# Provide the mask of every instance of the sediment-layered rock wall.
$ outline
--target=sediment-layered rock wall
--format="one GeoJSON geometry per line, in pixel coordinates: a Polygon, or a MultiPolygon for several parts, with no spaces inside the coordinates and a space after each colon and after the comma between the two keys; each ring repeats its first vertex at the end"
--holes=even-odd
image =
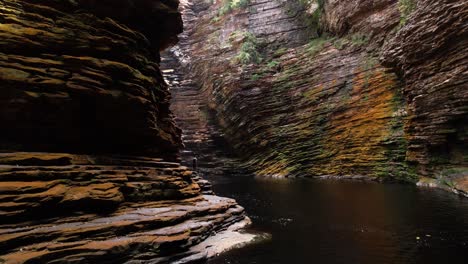
{"type": "Polygon", "coordinates": [[[169,106],[170,95],[160,69],[160,50],[175,43],[183,27],[177,1],[167,0],[104,1],[0,0],[0,263],[162,263],[185,262],[199,260],[217,252],[211,248],[208,254],[205,249],[216,243],[216,236],[207,243],[198,245],[208,237],[217,233],[230,232],[248,223],[243,209],[234,200],[204,194],[191,171],[173,162],[181,145],[180,130],[175,125],[169,106]]]}
{"type": "Polygon", "coordinates": [[[331,1],[248,1],[243,7],[235,4],[226,12],[220,12],[230,1],[217,1],[205,11],[198,11],[198,20],[188,30],[192,42],[184,48],[192,59],[190,71],[199,79],[200,92],[232,145],[258,173],[263,175],[342,176],[363,176],[381,179],[415,180],[422,175],[437,177],[448,174],[463,175],[466,171],[466,61],[466,35],[461,21],[465,20],[467,4],[456,1],[331,1]],[[280,20],[290,21],[286,29],[274,26],[280,20]],[[301,32],[297,26],[305,21],[309,24],[301,32]],[[302,10],[298,14],[290,10],[302,10]],[[262,22],[254,22],[261,16],[262,22]],[[294,36],[302,36],[298,42],[294,36]],[[287,35],[288,29],[295,33],[287,35]]]}
{"type": "Polygon", "coordinates": [[[26,150],[90,152],[111,153],[163,154],[168,157],[180,147],[179,131],[174,125],[169,109],[169,94],[159,70],[159,49],[175,41],[182,28],[182,22],[174,1],[168,7],[161,2],[147,1],[113,1],[108,5],[100,1],[1,1],[1,29],[0,71],[2,83],[2,91],[0,99],[0,119],[2,123],[0,146],[4,149],[12,148],[26,150]],[[126,21],[136,21],[127,25],[126,21]]]}
{"type": "MultiPolygon", "coordinates": [[[[208,10],[211,5],[208,1],[195,3],[188,1],[183,1],[180,7],[186,31],[179,35],[179,43],[170,49],[162,53],[161,69],[163,70],[163,74],[168,83],[171,94],[171,109],[175,116],[175,120],[177,125],[182,128],[182,138],[184,146],[180,151],[181,163],[187,166],[192,166],[194,157],[197,161],[197,171],[205,175],[213,178],[225,174],[247,174],[242,165],[232,154],[232,150],[230,146],[226,141],[222,130],[213,116],[214,111],[206,105],[206,96],[200,92],[200,86],[189,68],[192,63],[192,56],[186,48],[192,44],[192,40],[190,30],[197,21],[197,14],[208,10]]],[[[202,187],[208,185],[199,181],[202,187]]]]}
{"type": "Polygon", "coordinates": [[[417,6],[408,19],[407,24],[403,27],[385,43],[381,56],[382,61],[388,66],[400,73],[402,78],[405,82],[404,91],[406,98],[408,114],[408,121],[405,125],[405,130],[409,143],[408,147],[407,160],[420,164],[422,169],[430,170],[433,166],[449,164],[456,165],[466,165],[467,161],[468,141],[468,113],[468,30],[466,23],[468,16],[468,3],[461,1],[436,1],[432,0],[418,2],[417,6]]]}
{"type": "Polygon", "coordinates": [[[192,172],[176,163],[165,162],[160,159],[134,156],[120,157],[81,155],[62,153],[0,153],[0,218],[0,260],[4,263],[125,263],[145,262],[158,263],[171,263],[185,259],[199,260],[207,257],[205,248],[191,249],[197,244],[237,223],[239,228],[246,223],[244,211],[234,200],[210,195],[201,195],[199,185],[192,180],[192,172]]]}

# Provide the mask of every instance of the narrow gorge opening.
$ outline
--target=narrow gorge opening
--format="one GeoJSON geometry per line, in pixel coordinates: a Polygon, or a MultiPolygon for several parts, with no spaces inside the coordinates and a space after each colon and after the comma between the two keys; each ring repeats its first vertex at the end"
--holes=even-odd
{"type": "Polygon", "coordinates": [[[0,263],[313,263],[430,263],[461,262],[468,258],[468,150],[467,146],[468,80],[468,2],[451,0],[108,0],[0,0],[0,189],[0,263]]]}

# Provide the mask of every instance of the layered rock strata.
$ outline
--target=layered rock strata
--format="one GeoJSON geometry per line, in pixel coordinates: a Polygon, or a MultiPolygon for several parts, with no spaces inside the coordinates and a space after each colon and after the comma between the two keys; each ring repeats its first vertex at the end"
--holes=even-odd
{"type": "MultiPolygon", "coordinates": [[[[213,177],[226,174],[241,174],[246,172],[243,168],[225,140],[222,132],[212,115],[212,111],[203,104],[204,100],[199,90],[199,86],[191,79],[190,74],[187,69],[182,66],[179,61],[179,57],[172,52],[163,52],[161,65],[165,77],[168,81],[172,97],[171,102],[171,110],[175,116],[175,123],[183,129],[182,133],[183,147],[180,152],[181,163],[188,167],[192,167],[195,158],[197,165],[196,171],[201,175],[213,177]],[[173,69],[180,69],[178,72],[173,69]]],[[[210,182],[197,178],[197,182],[206,190],[210,190],[210,182]]]]}
{"type": "Polygon", "coordinates": [[[3,125],[0,134],[0,147],[4,148],[83,152],[155,154],[170,157],[180,146],[179,131],[174,125],[169,109],[169,95],[158,66],[159,50],[173,40],[180,31],[182,22],[177,11],[177,5],[167,6],[158,1],[135,1],[154,5],[150,8],[144,9],[134,6],[141,14],[141,19],[137,20],[134,13],[127,7],[132,1],[113,1],[106,14],[106,5],[100,1],[1,1],[1,26],[0,75],[3,91],[0,98],[0,119],[3,125]],[[124,24],[128,20],[141,22],[135,26],[124,24]],[[167,20],[154,27],[158,20],[167,20]],[[151,29],[151,35],[141,34],[151,29]],[[145,19],[153,22],[145,25],[145,19]]]}
{"type": "Polygon", "coordinates": [[[468,91],[467,87],[468,79],[468,30],[466,23],[468,16],[468,3],[456,1],[432,1],[421,2],[411,15],[407,24],[403,27],[385,44],[382,54],[382,60],[389,66],[397,70],[405,81],[404,92],[407,101],[408,121],[405,125],[405,130],[409,143],[408,147],[407,160],[417,162],[422,170],[431,170],[433,166],[446,164],[459,165],[467,165],[468,141],[468,91]]]}
{"type": "Polygon", "coordinates": [[[181,47],[192,59],[190,69],[199,85],[204,104],[212,110],[228,141],[260,175],[301,176],[350,176],[363,175],[369,178],[415,181],[422,175],[432,177],[449,184],[456,184],[467,176],[466,115],[466,36],[462,21],[466,20],[467,4],[456,1],[354,1],[329,1],[289,1],[283,6],[280,1],[249,1],[247,6],[241,7],[235,5],[227,12],[220,12],[230,1],[218,1],[204,10],[192,9],[199,19],[188,30],[190,44],[181,47]],[[308,28],[299,34],[295,26],[304,16],[296,16],[296,9],[310,21],[308,28]],[[274,26],[284,18],[292,22],[288,27],[294,36],[283,35],[288,30],[274,26]],[[256,21],[261,16],[262,22],[256,21]]]}
{"type": "Polygon", "coordinates": [[[234,200],[210,195],[200,195],[200,187],[191,178],[192,172],[176,163],[165,162],[159,159],[140,157],[120,157],[77,155],[57,153],[32,153],[4,153],[0,154],[0,187],[1,192],[0,213],[2,220],[0,227],[1,260],[5,263],[81,263],[86,262],[113,263],[136,263],[141,260],[153,263],[168,263],[198,254],[203,258],[203,248],[196,251],[190,251],[191,247],[201,242],[214,233],[220,232],[235,223],[247,223],[242,207],[238,206],[234,200]]]}
{"type": "Polygon", "coordinates": [[[176,126],[169,108],[170,96],[159,67],[161,50],[175,43],[183,27],[177,1],[102,1],[10,0],[0,2],[0,120],[2,127],[0,134],[0,263],[182,263],[198,261],[214,254],[213,247],[223,251],[236,243],[246,242],[251,236],[237,233],[234,240],[230,239],[236,230],[249,223],[244,211],[234,200],[210,195],[196,183],[197,176],[185,167],[167,160],[176,160],[181,143],[180,130],[176,126]],[[212,247],[214,242],[223,246],[212,247]]]}
{"type": "MultiPolygon", "coordinates": [[[[247,175],[250,173],[244,169],[242,165],[232,152],[232,150],[224,138],[223,133],[213,115],[214,112],[205,103],[205,95],[200,92],[200,86],[195,80],[197,79],[191,70],[192,59],[186,48],[191,44],[190,30],[197,21],[197,13],[209,8],[210,4],[207,2],[195,3],[188,1],[182,1],[180,8],[186,31],[179,35],[179,43],[170,49],[162,53],[161,69],[170,89],[171,95],[171,104],[170,109],[174,113],[176,124],[182,128],[182,138],[184,146],[180,151],[181,163],[191,168],[195,157],[197,160],[197,170],[200,174],[213,179],[218,176],[227,174],[247,175]]],[[[207,190],[210,184],[200,178],[197,182],[207,190]]]]}

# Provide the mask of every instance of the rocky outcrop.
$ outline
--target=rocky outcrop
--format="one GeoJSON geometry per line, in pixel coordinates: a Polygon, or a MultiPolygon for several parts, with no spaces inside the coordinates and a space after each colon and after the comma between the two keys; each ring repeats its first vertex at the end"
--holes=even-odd
{"type": "Polygon", "coordinates": [[[168,0],[102,1],[10,0],[0,2],[0,120],[2,127],[0,134],[0,263],[185,263],[201,260],[239,243],[249,240],[252,236],[234,232],[249,223],[243,209],[234,200],[205,194],[210,186],[200,187],[198,176],[174,161],[181,145],[180,130],[176,126],[169,108],[170,96],[160,69],[160,51],[177,41],[177,35],[183,29],[177,1],[168,0]]]}
{"type": "Polygon", "coordinates": [[[165,162],[159,159],[139,157],[120,157],[77,155],[57,153],[2,153],[0,157],[0,188],[1,192],[0,213],[2,220],[0,227],[1,254],[0,259],[6,263],[80,263],[84,262],[115,263],[134,263],[138,261],[153,261],[150,263],[168,263],[198,254],[203,258],[203,250],[189,252],[191,247],[198,244],[214,233],[221,232],[232,224],[247,221],[241,207],[236,204],[234,200],[213,196],[200,195],[200,188],[191,178],[192,172],[176,163],[165,162]]]}
{"type": "Polygon", "coordinates": [[[327,1],[322,1],[323,12],[321,16],[321,26],[325,32],[340,36],[343,36],[350,33],[361,33],[373,38],[374,42],[381,44],[385,39],[386,35],[393,30],[399,24],[400,20],[399,1],[389,0],[376,0],[372,1],[366,0],[355,0],[347,1],[329,0],[327,1]]]}
{"type": "Polygon", "coordinates": [[[205,10],[191,9],[199,18],[188,30],[190,44],[180,46],[191,59],[190,70],[200,86],[199,92],[205,105],[214,111],[214,117],[232,146],[258,174],[288,176],[350,176],[363,175],[369,178],[414,181],[421,175],[451,180],[466,177],[466,97],[463,85],[466,81],[465,49],[466,39],[463,26],[467,5],[456,1],[433,1],[416,5],[411,1],[327,1],[249,1],[246,7],[233,5],[229,12],[220,12],[229,1],[219,1],[205,10]],[[275,25],[283,20],[292,22],[284,28],[275,25]],[[300,21],[309,21],[303,32],[296,25],[305,25],[300,21]],[[290,10],[302,10],[298,15],[290,10]],[[261,17],[263,22],[254,22],[261,17]],[[430,158],[433,154],[442,157],[430,158]],[[295,33],[287,35],[288,30],[295,33]]]}
{"type": "Polygon", "coordinates": [[[405,82],[404,91],[407,103],[408,119],[405,130],[409,143],[408,148],[407,159],[418,164],[422,173],[429,173],[438,166],[450,165],[455,166],[467,165],[468,149],[468,90],[466,89],[468,80],[468,31],[466,24],[468,17],[468,4],[457,1],[432,1],[421,2],[408,19],[407,24],[392,37],[385,45],[382,54],[382,59],[387,65],[396,69],[402,76],[405,82]]]}
{"type": "Polygon", "coordinates": [[[283,0],[272,1],[256,0],[250,0],[247,8],[241,9],[240,13],[246,12],[246,16],[248,21],[247,25],[248,31],[265,41],[263,42],[272,49],[279,48],[284,45],[293,46],[302,44],[312,36],[316,34],[314,30],[314,23],[313,19],[308,18],[307,14],[313,12],[314,7],[310,8],[308,6],[299,4],[293,1],[283,0]]]}
{"type": "Polygon", "coordinates": [[[181,28],[181,20],[177,10],[177,5],[167,6],[161,2],[137,1],[134,7],[139,13],[126,6],[135,1],[111,1],[110,9],[101,1],[1,1],[1,29],[2,37],[0,59],[0,75],[3,91],[0,98],[0,119],[3,125],[0,134],[0,147],[26,150],[119,153],[153,154],[170,158],[171,153],[176,153],[180,145],[179,130],[175,127],[169,109],[169,94],[159,71],[159,49],[174,41],[181,28]],[[155,7],[143,9],[138,5],[152,2],[155,7]],[[123,23],[128,20],[139,21],[136,25],[123,23]],[[152,35],[143,35],[146,29],[152,35]],[[157,23],[163,19],[166,23],[157,23]],[[143,18],[137,20],[135,16],[143,18]]]}
{"type": "Polygon", "coordinates": [[[167,200],[189,198],[197,196],[199,192],[199,186],[191,181],[191,172],[175,163],[170,163],[157,159],[134,157],[118,157],[77,155],[56,153],[28,153],[1,153],[2,191],[3,196],[2,211],[2,220],[6,222],[15,222],[21,219],[40,216],[48,217],[66,213],[68,208],[74,211],[101,210],[100,206],[109,209],[114,209],[125,201],[140,201],[167,200]],[[89,207],[90,203],[98,207],[89,207]]]}

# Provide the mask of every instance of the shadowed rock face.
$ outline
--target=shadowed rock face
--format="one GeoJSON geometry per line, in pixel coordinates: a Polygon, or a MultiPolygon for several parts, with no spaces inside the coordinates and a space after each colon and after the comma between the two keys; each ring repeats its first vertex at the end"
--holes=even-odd
{"type": "Polygon", "coordinates": [[[247,7],[235,8],[224,14],[219,13],[226,1],[218,1],[206,10],[190,9],[199,19],[188,28],[188,44],[181,43],[181,49],[191,57],[190,71],[201,87],[198,91],[205,105],[215,112],[213,116],[221,126],[226,138],[237,151],[260,175],[343,176],[364,175],[369,178],[414,181],[422,174],[432,177],[453,176],[455,181],[467,176],[466,116],[466,29],[462,28],[468,5],[457,1],[429,1],[412,6],[404,6],[397,1],[376,0],[329,1],[308,1],[307,5],[294,0],[281,5],[279,1],[250,1],[247,7]],[[300,16],[310,12],[308,30],[297,27],[300,16]],[[281,21],[288,21],[286,29],[275,25],[281,21]],[[309,28],[314,26],[320,37],[316,37],[309,28]],[[251,59],[259,55],[263,60],[251,59]]]}
{"type": "Polygon", "coordinates": [[[404,92],[407,98],[408,120],[405,129],[409,141],[407,159],[420,164],[422,169],[427,170],[434,164],[466,164],[468,147],[468,91],[467,87],[468,79],[468,30],[466,23],[468,16],[468,3],[457,1],[437,1],[431,0],[419,5],[410,17],[407,24],[392,37],[383,48],[382,59],[388,66],[394,67],[402,76],[405,81],[404,92]]]}
{"type": "MultiPolygon", "coordinates": [[[[234,200],[203,194],[211,190],[202,190],[196,181],[199,177],[184,167],[166,160],[174,160],[181,145],[180,130],[175,125],[169,107],[170,96],[159,68],[159,51],[176,42],[182,27],[177,1],[116,1],[0,0],[0,171],[0,263],[170,263],[174,261],[199,260],[216,253],[205,251],[216,241],[216,237],[202,243],[206,238],[226,229],[231,229],[222,236],[228,242],[230,233],[250,223],[243,210],[234,200]]],[[[235,243],[246,242],[251,236],[236,235],[235,243]]],[[[233,243],[224,243],[223,251],[233,243]]]]}
{"type": "Polygon", "coordinates": [[[86,9],[100,17],[108,17],[116,20],[144,34],[154,46],[162,50],[173,44],[177,43],[177,34],[182,33],[182,22],[180,14],[177,9],[179,4],[179,0],[162,0],[158,1],[150,0],[119,0],[115,1],[111,0],[79,0],[71,5],[75,8],[86,9]]]}
{"type": "Polygon", "coordinates": [[[1,1],[2,24],[0,30],[2,36],[0,55],[0,78],[2,82],[2,91],[0,97],[0,118],[2,125],[0,147],[28,150],[118,153],[156,154],[171,157],[180,145],[179,131],[174,125],[169,108],[169,93],[159,71],[159,50],[174,41],[182,26],[180,16],[177,12],[177,3],[172,2],[167,6],[158,1],[114,1],[107,8],[103,1],[1,1]],[[138,22],[126,24],[129,20],[138,22]],[[166,22],[159,24],[158,19],[166,22]]]}

